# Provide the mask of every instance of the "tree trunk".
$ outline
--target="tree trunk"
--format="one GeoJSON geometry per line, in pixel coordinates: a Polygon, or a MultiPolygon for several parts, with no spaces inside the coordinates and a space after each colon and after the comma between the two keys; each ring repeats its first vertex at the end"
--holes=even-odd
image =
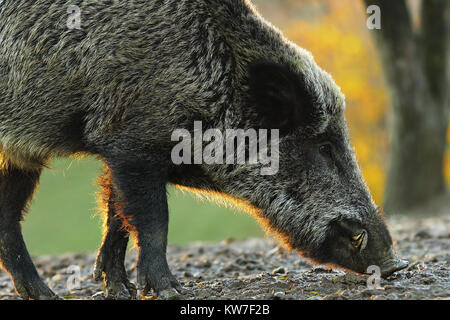
{"type": "Polygon", "coordinates": [[[422,5],[422,27],[419,35],[414,34],[409,13],[404,0],[366,0],[367,5],[377,4],[381,10],[381,29],[372,31],[380,48],[383,65],[390,90],[392,102],[391,148],[384,204],[386,212],[391,213],[403,211],[427,202],[446,190],[443,172],[443,162],[446,145],[449,106],[448,93],[449,82],[447,57],[448,53],[448,18],[445,13],[449,6],[449,0],[425,0],[422,5]]]}

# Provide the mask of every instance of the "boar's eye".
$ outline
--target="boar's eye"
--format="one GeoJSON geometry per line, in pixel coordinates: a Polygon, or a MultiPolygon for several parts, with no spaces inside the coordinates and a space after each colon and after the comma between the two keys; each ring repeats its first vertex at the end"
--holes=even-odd
{"type": "Polygon", "coordinates": [[[364,230],[363,229],[360,233],[353,236],[352,237],[352,244],[353,246],[361,251],[366,247],[368,238],[367,236],[367,232],[364,230]]]}
{"type": "Polygon", "coordinates": [[[319,146],[319,152],[324,156],[331,158],[332,156],[332,147],[330,143],[326,143],[319,146]]]}

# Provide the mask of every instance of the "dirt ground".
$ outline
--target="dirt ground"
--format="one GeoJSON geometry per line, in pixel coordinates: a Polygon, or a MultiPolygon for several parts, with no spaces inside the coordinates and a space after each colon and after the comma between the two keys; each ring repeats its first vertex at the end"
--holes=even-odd
{"type": "MultiPolygon", "coordinates": [[[[410,261],[410,267],[382,280],[378,289],[372,289],[367,286],[367,277],[349,274],[339,270],[331,270],[324,266],[314,266],[294,253],[290,253],[279,247],[275,241],[268,239],[251,239],[244,241],[234,241],[230,240],[214,244],[197,243],[186,246],[170,246],[168,250],[169,263],[173,272],[184,287],[184,292],[178,296],[168,295],[167,299],[395,299],[450,299],[450,209],[447,205],[425,217],[415,214],[390,218],[388,222],[401,257],[410,261]]],[[[92,281],[92,272],[95,254],[69,254],[58,256],[44,256],[34,258],[40,274],[46,278],[51,288],[61,297],[68,299],[104,299],[101,283],[92,281]],[[70,266],[80,266],[80,289],[69,290],[67,285],[74,269],[70,266]]],[[[0,271],[0,299],[18,299],[13,290],[11,282],[5,272],[0,271]]],[[[132,248],[127,257],[127,269],[133,282],[137,278],[133,267],[136,262],[136,250],[132,248]]]]}

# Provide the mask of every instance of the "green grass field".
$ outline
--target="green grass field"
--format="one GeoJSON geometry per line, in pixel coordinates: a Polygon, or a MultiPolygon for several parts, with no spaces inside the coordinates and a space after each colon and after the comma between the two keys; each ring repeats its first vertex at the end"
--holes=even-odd
{"type": "MultiPolygon", "coordinates": [[[[89,251],[95,251],[101,242],[101,220],[97,213],[96,192],[97,194],[96,177],[101,171],[101,163],[91,159],[64,159],[51,162],[51,170],[45,170],[31,206],[23,224],[24,237],[29,250],[32,255],[55,254],[66,252],[89,251]]],[[[229,237],[237,239],[264,235],[259,225],[248,215],[218,206],[213,203],[199,201],[194,196],[170,186],[169,191],[170,223],[169,228],[169,243],[183,244],[194,241],[220,241],[229,237]]]]}

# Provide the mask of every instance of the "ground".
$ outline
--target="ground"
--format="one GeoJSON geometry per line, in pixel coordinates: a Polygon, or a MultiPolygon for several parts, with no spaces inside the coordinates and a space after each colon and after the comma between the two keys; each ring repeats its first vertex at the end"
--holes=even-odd
{"type": "MultiPolygon", "coordinates": [[[[184,291],[181,296],[169,296],[165,298],[198,299],[450,299],[450,211],[447,205],[437,213],[426,217],[412,213],[407,216],[399,216],[388,219],[389,226],[397,245],[400,256],[410,261],[410,267],[382,280],[378,289],[366,286],[369,278],[336,270],[331,270],[324,266],[313,266],[295,253],[286,251],[271,239],[249,239],[245,241],[234,241],[230,240],[213,244],[198,243],[185,246],[169,246],[168,253],[169,263],[173,272],[183,285],[184,291]]],[[[102,284],[92,280],[92,267],[96,255],[87,253],[56,256],[43,256],[33,258],[40,273],[59,296],[68,299],[103,299],[102,284]],[[68,285],[75,269],[71,266],[80,266],[80,289],[69,290],[68,285]]],[[[7,274],[0,271],[0,299],[18,299],[7,274]]],[[[137,277],[133,267],[136,262],[136,249],[131,249],[128,255],[126,264],[132,282],[137,277]]],[[[155,299],[150,296],[146,299],[155,299]]]]}

